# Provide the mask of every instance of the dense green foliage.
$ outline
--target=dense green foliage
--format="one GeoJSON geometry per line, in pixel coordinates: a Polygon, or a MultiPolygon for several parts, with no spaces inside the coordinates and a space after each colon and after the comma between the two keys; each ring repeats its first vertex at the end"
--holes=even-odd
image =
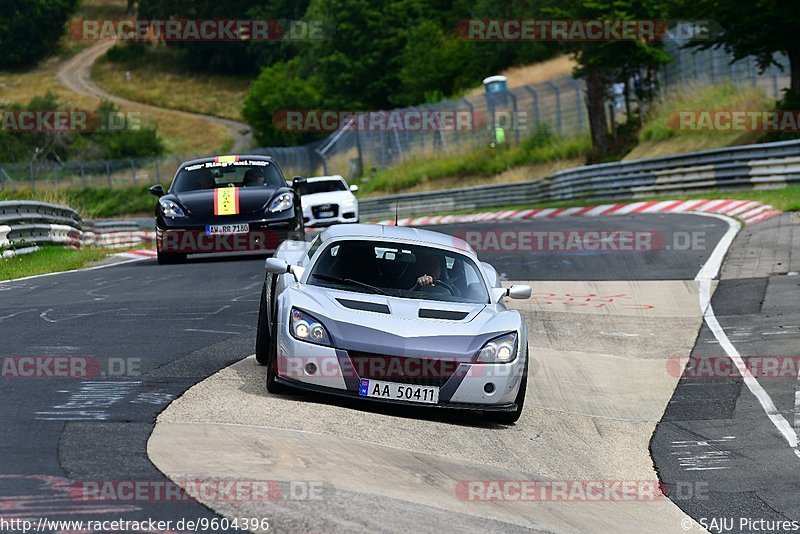
{"type": "Polygon", "coordinates": [[[78,4],[78,0],[0,0],[0,51],[0,68],[14,68],[31,66],[39,60],[56,51],[59,40],[64,33],[67,20],[78,4]]]}
{"type": "MultiPolygon", "coordinates": [[[[85,159],[114,159],[132,157],[147,157],[161,155],[164,151],[164,146],[155,128],[132,122],[135,118],[122,113],[111,102],[102,102],[88,118],[86,131],[71,130],[57,131],[26,131],[20,132],[0,130],[0,152],[4,163],[35,161],[63,161],[85,159]]],[[[44,111],[49,110],[65,111],[65,106],[51,93],[47,93],[44,97],[33,97],[26,106],[13,105],[8,107],[6,111],[13,112],[24,110],[44,111]]]]}

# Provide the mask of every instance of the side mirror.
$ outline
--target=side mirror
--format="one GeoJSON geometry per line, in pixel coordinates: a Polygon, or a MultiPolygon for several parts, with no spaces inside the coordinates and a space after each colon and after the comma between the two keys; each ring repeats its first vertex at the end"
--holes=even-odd
{"type": "Polygon", "coordinates": [[[268,258],[265,263],[266,271],[273,274],[285,274],[290,272],[290,265],[285,261],[281,259],[277,258],[268,258]]]}
{"type": "Polygon", "coordinates": [[[527,285],[519,284],[513,284],[507,291],[509,297],[513,299],[529,299],[531,296],[532,290],[531,286],[527,285]]]}
{"type": "Polygon", "coordinates": [[[149,190],[150,193],[160,198],[166,194],[162,185],[161,184],[157,184],[150,187],[149,190]]]}
{"type": "Polygon", "coordinates": [[[504,297],[509,297],[513,299],[526,299],[530,298],[532,291],[531,287],[529,285],[515,284],[508,288],[492,288],[491,291],[494,302],[499,302],[504,297]]]}
{"type": "Polygon", "coordinates": [[[352,192],[355,192],[359,190],[359,186],[355,184],[353,184],[349,186],[349,190],[352,192]]]}
{"type": "Polygon", "coordinates": [[[282,259],[274,258],[268,258],[265,263],[266,270],[270,273],[280,275],[289,273],[293,274],[295,280],[299,282],[303,275],[306,268],[295,265],[291,265],[282,259]]]}
{"type": "Polygon", "coordinates": [[[298,176],[294,176],[292,181],[292,185],[291,187],[296,190],[300,187],[299,186],[306,183],[306,179],[302,177],[298,176]]]}

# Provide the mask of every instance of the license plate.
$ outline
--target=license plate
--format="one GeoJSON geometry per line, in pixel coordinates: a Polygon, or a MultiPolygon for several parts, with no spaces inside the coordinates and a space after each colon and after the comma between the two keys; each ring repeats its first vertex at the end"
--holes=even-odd
{"type": "Polygon", "coordinates": [[[373,380],[365,379],[361,379],[360,383],[359,392],[359,396],[380,398],[393,400],[434,404],[438,403],[439,391],[439,387],[429,386],[411,385],[373,380]]]}
{"type": "Polygon", "coordinates": [[[319,218],[324,218],[333,217],[334,214],[333,211],[323,211],[319,212],[319,218]]]}
{"type": "Polygon", "coordinates": [[[207,235],[223,235],[234,234],[249,233],[249,224],[245,223],[241,223],[239,224],[234,224],[212,225],[206,227],[207,235]]]}

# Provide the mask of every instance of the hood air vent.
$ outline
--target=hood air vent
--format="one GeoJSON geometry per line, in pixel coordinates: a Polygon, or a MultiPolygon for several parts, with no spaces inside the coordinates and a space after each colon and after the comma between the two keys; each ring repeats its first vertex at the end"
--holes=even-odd
{"type": "Polygon", "coordinates": [[[348,308],[357,310],[374,312],[379,313],[390,314],[390,308],[385,304],[368,302],[339,298],[335,299],[342,305],[348,308]]]}

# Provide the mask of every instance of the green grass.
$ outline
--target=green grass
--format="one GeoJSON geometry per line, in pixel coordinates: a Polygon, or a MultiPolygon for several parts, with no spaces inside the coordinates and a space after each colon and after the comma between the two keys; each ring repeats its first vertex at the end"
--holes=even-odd
{"type": "Polygon", "coordinates": [[[28,254],[0,259],[0,280],[9,280],[46,273],[67,271],[82,268],[105,257],[108,253],[102,250],[90,249],[74,250],[57,247],[46,247],[38,251],[28,254]]]}
{"type": "Polygon", "coordinates": [[[0,200],[34,200],[69,206],[79,212],[83,218],[111,217],[134,214],[148,213],[153,211],[156,200],[148,191],[149,185],[133,186],[112,189],[104,188],[75,188],[33,193],[29,191],[0,191],[0,200]]]}
{"type": "Polygon", "coordinates": [[[433,181],[456,177],[479,176],[490,177],[512,168],[527,165],[586,157],[592,148],[589,137],[565,138],[556,137],[548,128],[541,128],[517,147],[504,146],[496,148],[487,147],[465,153],[438,157],[413,159],[391,168],[379,170],[367,180],[361,182],[361,192],[365,195],[375,192],[393,193],[405,190],[427,181],[433,181]]]}

